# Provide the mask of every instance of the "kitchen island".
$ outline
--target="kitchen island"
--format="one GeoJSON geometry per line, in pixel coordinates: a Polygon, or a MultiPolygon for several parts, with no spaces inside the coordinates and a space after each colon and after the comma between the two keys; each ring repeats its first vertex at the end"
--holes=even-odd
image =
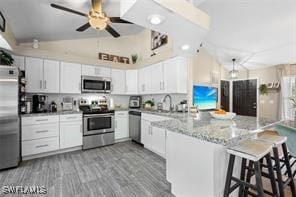
{"type": "MultiPolygon", "coordinates": [[[[205,112],[199,114],[198,118],[193,118],[188,116],[178,117],[169,120],[153,122],[152,125],[159,128],[166,129],[166,173],[167,179],[171,184],[171,192],[178,197],[218,197],[223,196],[224,186],[228,162],[228,155],[226,151],[227,147],[231,146],[242,140],[255,137],[257,133],[274,125],[280,122],[280,121],[251,117],[241,116],[237,116],[232,120],[218,120],[211,118],[209,113],[205,112]]],[[[238,176],[240,169],[240,161],[238,161],[234,171],[238,176]]],[[[238,196],[235,192],[231,196],[238,196]]]]}

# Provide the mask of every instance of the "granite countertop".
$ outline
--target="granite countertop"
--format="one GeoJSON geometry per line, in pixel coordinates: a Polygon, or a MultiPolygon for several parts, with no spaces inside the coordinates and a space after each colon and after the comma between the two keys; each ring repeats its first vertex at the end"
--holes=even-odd
{"type": "Polygon", "coordinates": [[[82,114],[82,112],[80,111],[60,111],[56,112],[51,112],[39,113],[23,114],[22,113],[21,117],[30,117],[43,116],[58,115],[62,115],[77,114],[82,114]]]}
{"type": "Polygon", "coordinates": [[[171,120],[151,122],[152,126],[168,129],[168,130],[186,135],[213,143],[228,146],[235,144],[241,140],[249,138],[253,136],[258,132],[262,131],[262,130],[273,126],[282,121],[276,120],[271,120],[264,118],[260,118],[244,116],[237,116],[232,119],[234,120],[219,120],[212,118],[208,112],[203,112],[199,114],[199,118],[195,119],[189,116],[177,117],[171,119],[171,120]]]}

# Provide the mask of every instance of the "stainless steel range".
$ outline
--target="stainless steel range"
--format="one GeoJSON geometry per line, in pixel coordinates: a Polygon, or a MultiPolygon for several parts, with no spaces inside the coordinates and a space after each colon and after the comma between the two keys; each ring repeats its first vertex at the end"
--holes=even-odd
{"type": "Polygon", "coordinates": [[[87,149],[99,147],[114,144],[114,110],[110,110],[99,108],[94,109],[89,105],[80,105],[80,110],[83,111],[83,149],[87,149]]]}

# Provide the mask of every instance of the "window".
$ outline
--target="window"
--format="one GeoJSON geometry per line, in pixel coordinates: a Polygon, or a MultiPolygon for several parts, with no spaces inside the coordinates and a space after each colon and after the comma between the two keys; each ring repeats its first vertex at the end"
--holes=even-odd
{"type": "Polygon", "coordinates": [[[283,111],[283,118],[288,119],[294,119],[294,113],[296,112],[296,108],[293,105],[291,101],[292,97],[296,99],[296,76],[289,76],[287,77],[283,77],[282,87],[283,111]]]}

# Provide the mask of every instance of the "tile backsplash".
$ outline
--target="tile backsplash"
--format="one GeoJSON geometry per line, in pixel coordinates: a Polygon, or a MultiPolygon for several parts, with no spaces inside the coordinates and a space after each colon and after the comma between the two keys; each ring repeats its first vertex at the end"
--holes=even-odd
{"type": "MultiPolygon", "coordinates": [[[[110,98],[113,98],[115,106],[119,106],[119,105],[123,108],[127,108],[128,106],[129,96],[124,96],[126,95],[121,96],[117,95],[101,94],[76,94],[78,95],[70,94],[43,94],[46,95],[48,98],[47,103],[49,104],[53,101],[57,104],[58,108],[58,110],[61,110],[62,108],[61,103],[63,102],[63,98],[66,97],[70,97],[74,99],[72,100],[77,102],[78,105],[80,99],[87,99],[89,102],[93,100],[97,100],[106,96],[108,103],[110,98]]],[[[28,101],[32,101],[32,96],[35,94],[27,94],[27,99],[28,101]]]]}

